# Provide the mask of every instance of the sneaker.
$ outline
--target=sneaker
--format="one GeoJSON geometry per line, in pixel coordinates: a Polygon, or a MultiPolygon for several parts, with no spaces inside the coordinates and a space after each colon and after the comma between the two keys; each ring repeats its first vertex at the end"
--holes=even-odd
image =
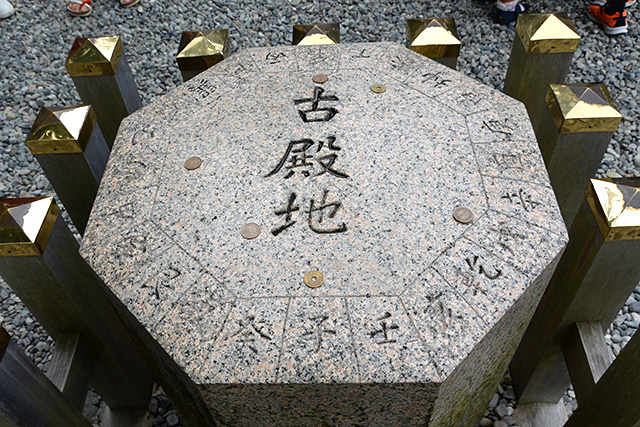
{"type": "Polygon", "coordinates": [[[519,2],[512,11],[503,11],[496,7],[496,22],[503,24],[508,24],[516,21],[519,15],[523,14],[532,13],[532,7],[528,4],[519,2]]]}
{"type": "Polygon", "coordinates": [[[606,34],[611,35],[627,34],[627,12],[625,9],[622,13],[616,12],[610,15],[605,12],[605,6],[593,4],[588,8],[588,18],[601,26],[606,34]]]}
{"type": "Polygon", "coordinates": [[[2,19],[6,18],[10,16],[14,13],[14,9],[12,5],[6,0],[0,0],[0,19],[2,19]]]}
{"type": "MultiPolygon", "coordinates": [[[[632,6],[636,3],[636,0],[628,0],[625,5],[625,8],[628,8],[632,6]]],[[[606,0],[596,0],[591,4],[594,4],[602,6],[606,3],[606,0]]]]}

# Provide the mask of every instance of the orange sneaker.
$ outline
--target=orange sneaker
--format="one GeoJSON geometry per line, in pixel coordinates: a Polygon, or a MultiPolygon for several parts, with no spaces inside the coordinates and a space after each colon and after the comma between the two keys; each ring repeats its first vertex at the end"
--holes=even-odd
{"type": "Polygon", "coordinates": [[[588,10],[588,18],[601,26],[606,34],[611,35],[627,34],[627,12],[625,9],[622,13],[616,12],[610,15],[606,13],[604,5],[592,4],[588,10]]]}
{"type": "MultiPolygon", "coordinates": [[[[636,3],[636,0],[628,0],[625,5],[625,8],[628,8],[632,6],[636,3]]],[[[596,0],[592,2],[594,3],[592,4],[603,5],[606,3],[606,0],[596,0]]]]}

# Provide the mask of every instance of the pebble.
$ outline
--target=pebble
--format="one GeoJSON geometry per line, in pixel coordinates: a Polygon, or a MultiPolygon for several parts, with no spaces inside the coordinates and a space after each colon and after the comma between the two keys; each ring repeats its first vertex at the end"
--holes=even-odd
{"type": "Polygon", "coordinates": [[[492,426],[493,422],[491,419],[484,417],[483,417],[479,423],[480,427],[487,427],[492,426]]]}

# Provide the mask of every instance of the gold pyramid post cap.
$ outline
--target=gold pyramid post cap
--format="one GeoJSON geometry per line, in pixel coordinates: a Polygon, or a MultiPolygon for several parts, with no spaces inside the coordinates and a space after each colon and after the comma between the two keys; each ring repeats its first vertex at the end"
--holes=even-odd
{"type": "Polygon", "coordinates": [[[124,52],[124,48],[122,40],[120,36],[110,36],[106,37],[84,38],[76,38],[69,53],[65,64],[68,72],[71,77],[115,75],[120,60],[124,52]]]}
{"type": "Polygon", "coordinates": [[[298,25],[294,25],[293,30],[293,45],[331,45],[340,43],[340,23],[328,23],[326,24],[298,25]]]}
{"type": "Polygon", "coordinates": [[[525,49],[528,54],[564,53],[576,51],[581,39],[576,28],[566,12],[558,12],[551,14],[523,14],[519,16],[516,25],[516,31],[525,49]]]}
{"type": "Polygon", "coordinates": [[[620,178],[616,179],[591,179],[585,194],[587,200],[595,216],[604,240],[611,241],[631,240],[640,239],[640,178],[620,178]]]}
{"type": "Polygon", "coordinates": [[[547,105],[560,134],[591,132],[612,132],[616,131],[622,118],[621,113],[617,110],[617,106],[611,95],[603,83],[591,83],[587,84],[574,84],[568,85],[550,84],[546,96],[547,105]]]}
{"type": "Polygon", "coordinates": [[[442,17],[440,18],[418,19],[409,19],[406,21],[407,27],[407,47],[414,51],[430,58],[439,58],[458,57],[459,55],[461,44],[455,23],[455,20],[451,17],[442,17]]]}
{"type": "Polygon", "coordinates": [[[93,108],[89,105],[70,107],[42,107],[26,140],[26,144],[34,155],[43,154],[57,154],[82,153],[86,147],[92,133],[96,118],[93,108]]]}
{"type": "Polygon", "coordinates": [[[40,256],[44,251],[48,240],[60,211],[52,196],[33,198],[0,199],[0,256],[40,256]]]}
{"type": "Polygon", "coordinates": [[[203,70],[212,66],[226,58],[229,50],[229,44],[228,29],[222,29],[218,30],[183,31],[176,58],[181,70],[203,70]]]}

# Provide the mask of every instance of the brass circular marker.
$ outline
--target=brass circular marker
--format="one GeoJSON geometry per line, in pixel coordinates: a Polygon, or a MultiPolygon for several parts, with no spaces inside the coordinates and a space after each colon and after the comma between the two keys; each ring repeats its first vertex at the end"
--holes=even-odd
{"type": "Polygon", "coordinates": [[[312,288],[316,288],[320,287],[323,283],[324,279],[323,275],[318,271],[314,270],[311,270],[305,275],[304,280],[305,284],[309,287],[312,288]]]}
{"type": "Polygon", "coordinates": [[[371,86],[371,90],[375,93],[384,93],[386,90],[386,86],[382,84],[375,84],[371,86]]]}
{"type": "Polygon", "coordinates": [[[312,81],[315,83],[321,84],[326,82],[327,80],[328,82],[328,76],[325,74],[317,74],[312,77],[312,81]]]}
{"type": "Polygon", "coordinates": [[[458,222],[463,224],[467,224],[472,222],[475,218],[473,212],[469,209],[465,207],[459,207],[454,210],[453,215],[454,219],[458,222]]]}
{"type": "Polygon", "coordinates": [[[259,226],[255,223],[247,223],[242,227],[241,232],[242,237],[249,240],[254,239],[259,236],[261,231],[259,226]]]}
{"type": "Polygon", "coordinates": [[[186,160],[184,165],[186,169],[190,170],[194,170],[200,167],[202,163],[202,159],[196,156],[192,157],[191,157],[186,160]]]}

